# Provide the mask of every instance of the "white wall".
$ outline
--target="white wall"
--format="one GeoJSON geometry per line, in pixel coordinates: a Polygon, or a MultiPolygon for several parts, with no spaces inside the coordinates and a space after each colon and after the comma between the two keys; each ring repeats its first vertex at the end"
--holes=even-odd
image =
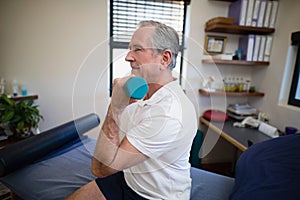
{"type": "Polygon", "coordinates": [[[108,102],[107,75],[101,77],[101,84],[97,85],[97,79],[102,72],[107,73],[108,60],[107,43],[106,43],[92,53],[89,52],[97,45],[102,42],[107,40],[108,34],[108,9],[107,1],[97,0],[47,0],[43,1],[37,0],[4,0],[0,2],[0,38],[1,42],[0,51],[0,76],[7,80],[7,88],[10,92],[10,83],[14,78],[20,83],[26,83],[29,93],[35,93],[39,95],[38,103],[41,111],[45,118],[40,124],[41,131],[45,130],[72,119],[94,111],[101,116],[104,116],[107,103],[108,102]],[[79,73],[77,84],[74,82],[80,66],[82,70],[79,73]],[[76,85],[75,91],[73,96],[73,86],[76,85]],[[94,106],[94,100],[97,101],[94,106]],[[83,62],[86,58],[86,63],[83,62]],[[91,54],[87,59],[86,57],[91,54]]]}
{"type": "MultiPolygon", "coordinates": [[[[257,90],[265,92],[265,97],[261,98],[243,98],[229,97],[225,98],[207,97],[199,95],[199,112],[201,115],[203,111],[211,107],[220,109],[224,109],[224,104],[242,102],[248,102],[256,107],[261,111],[267,113],[270,117],[270,123],[276,126],[282,131],[288,125],[297,127],[300,131],[299,118],[300,120],[300,112],[278,105],[282,78],[286,60],[287,49],[290,44],[290,37],[292,32],[296,31],[300,31],[300,26],[299,22],[300,14],[299,10],[300,6],[300,1],[294,0],[280,1],[275,33],[273,35],[273,44],[269,67],[256,66],[252,67],[223,65],[210,65],[201,63],[201,59],[205,58],[202,48],[204,43],[205,34],[204,30],[206,21],[214,17],[222,16],[226,17],[228,8],[229,2],[201,0],[191,2],[190,30],[188,56],[187,55],[190,64],[187,69],[188,79],[193,86],[193,93],[196,94],[204,78],[210,75],[215,76],[218,80],[223,75],[246,75],[251,77],[257,90]]],[[[237,36],[227,34],[227,43],[226,52],[233,52],[237,47],[237,36]]],[[[210,35],[214,35],[214,33],[206,33],[210,35]]],[[[218,36],[223,34],[215,33],[218,36]]]]}
{"type": "MultiPolygon", "coordinates": [[[[205,34],[204,30],[206,21],[214,17],[222,16],[226,17],[228,9],[229,2],[202,0],[192,0],[190,12],[190,29],[189,44],[186,56],[188,61],[188,65],[186,69],[187,79],[192,87],[188,94],[198,107],[198,112],[200,116],[205,110],[213,108],[224,110],[228,103],[239,103],[248,102],[256,107],[261,111],[267,113],[270,117],[270,122],[281,130],[288,125],[295,126],[300,130],[299,120],[300,118],[300,112],[283,107],[278,105],[279,95],[284,68],[286,60],[286,55],[288,47],[290,43],[290,36],[291,32],[300,30],[300,26],[299,22],[300,14],[299,10],[300,6],[300,1],[294,0],[280,1],[275,33],[273,34],[274,38],[270,63],[270,66],[256,66],[252,67],[242,66],[220,65],[202,64],[201,59],[208,57],[203,54],[203,50],[205,34]],[[208,76],[213,76],[217,79],[222,80],[223,75],[246,76],[250,76],[257,90],[265,92],[265,97],[260,98],[212,97],[212,98],[199,95],[198,90],[201,86],[201,82],[208,76]],[[193,96],[198,96],[197,101],[193,96]]],[[[208,132],[211,137],[205,137],[201,155],[203,163],[224,162],[233,161],[234,149],[230,148],[220,140],[218,142],[218,137],[213,134],[208,132]],[[212,152],[211,150],[217,142],[219,148],[215,148],[212,152]]],[[[206,33],[210,35],[223,35],[227,36],[226,52],[230,53],[237,49],[238,35],[214,33],[206,33]]],[[[205,127],[201,127],[205,133],[206,131],[205,127]]]]}
{"type": "Polygon", "coordinates": [[[233,53],[237,48],[239,35],[233,35],[217,33],[204,33],[205,24],[209,19],[220,16],[226,17],[228,8],[230,2],[213,1],[203,0],[191,1],[190,18],[190,34],[188,38],[188,48],[186,53],[187,65],[187,79],[193,87],[192,90],[193,96],[197,96],[197,100],[191,97],[192,101],[196,101],[199,115],[201,115],[206,110],[212,107],[215,109],[223,110],[225,111],[228,103],[243,103],[248,101],[244,98],[233,98],[229,99],[225,97],[208,97],[199,95],[198,90],[202,85],[203,81],[208,77],[212,75],[215,79],[215,87],[222,87],[222,81],[224,76],[251,76],[252,70],[251,68],[242,66],[232,66],[228,65],[219,66],[212,64],[204,64],[200,61],[205,58],[210,58],[210,56],[202,54],[205,40],[205,35],[222,35],[227,37],[225,53],[233,53]]]}
{"type": "Polygon", "coordinates": [[[267,69],[258,70],[255,75],[255,79],[259,84],[259,86],[266,94],[262,101],[258,103],[259,107],[265,112],[270,115],[270,123],[275,124],[279,129],[284,131],[284,126],[292,126],[296,127],[300,130],[299,120],[300,118],[300,109],[292,109],[287,106],[283,106],[279,105],[279,97],[287,55],[289,45],[291,44],[291,33],[296,31],[300,31],[300,24],[299,22],[300,14],[299,10],[300,6],[300,1],[296,0],[288,0],[286,1],[280,1],[279,6],[277,22],[273,40],[273,44],[270,61],[270,65],[267,69]]]}
{"type": "MultiPolygon", "coordinates": [[[[41,111],[45,117],[45,121],[40,123],[40,129],[44,130],[90,112],[97,112],[103,120],[108,102],[108,46],[107,42],[108,34],[108,0],[91,0],[87,1],[81,0],[1,0],[0,5],[0,76],[5,78],[9,82],[15,78],[21,83],[26,83],[29,93],[35,93],[39,95],[38,103],[41,111]]],[[[185,82],[189,85],[187,92],[191,99],[197,107],[199,115],[211,106],[223,108],[228,102],[245,101],[250,101],[263,111],[269,114],[271,122],[277,125],[282,129],[285,125],[291,125],[298,126],[300,113],[278,106],[278,98],[287,49],[290,42],[290,33],[299,30],[300,26],[298,22],[300,15],[299,11],[300,1],[295,0],[281,1],[279,5],[279,12],[272,50],[271,65],[261,69],[233,66],[220,67],[212,65],[202,64],[201,59],[204,58],[202,49],[205,36],[204,29],[206,20],[214,17],[227,15],[228,2],[201,0],[192,0],[190,10],[190,26],[188,42],[188,49],[185,55],[185,59],[187,63],[185,82]],[[256,100],[250,99],[210,98],[201,96],[198,93],[202,80],[210,74],[220,79],[221,74],[250,74],[257,83],[256,87],[266,94],[264,98],[256,100]]],[[[236,49],[237,36],[228,35],[227,51],[231,52],[236,49]]]]}
{"type": "MultiPolygon", "coordinates": [[[[226,2],[202,0],[191,0],[190,19],[190,35],[188,41],[188,48],[186,55],[188,61],[187,72],[187,79],[192,86],[192,91],[189,91],[189,97],[196,103],[199,116],[201,116],[204,111],[208,109],[217,109],[225,111],[227,104],[231,101],[246,101],[240,98],[231,100],[221,96],[219,97],[207,97],[199,94],[198,90],[202,85],[203,80],[209,76],[213,76],[216,80],[221,81],[223,73],[240,75],[245,69],[247,73],[251,73],[249,69],[237,66],[219,66],[211,64],[204,64],[200,61],[208,56],[203,55],[203,50],[206,32],[204,32],[205,24],[209,19],[220,16],[227,16],[227,10],[230,3],[226,2]],[[192,97],[196,96],[196,100],[192,97]]],[[[223,141],[218,140],[219,136],[211,132],[207,132],[210,137],[205,137],[201,152],[202,163],[224,162],[232,159],[232,148],[226,148],[229,146],[223,141]],[[222,150],[212,151],[211,150],[217,143],[217,146],[222,146],[222,150]],[[207,156],[208,152],[210,156],[207,156]],[[226,152],[223,150],[226,149],[226,152]]],[[[233,52],[237,47],[237,36],[231,35],[226,35],[228,38],[226,52],[233,52]]],[[[224,35],[217,33],[208,33],[208,35],[224,35]]],[[[206,133],[205,126],[200,128],[206,133]]]]}

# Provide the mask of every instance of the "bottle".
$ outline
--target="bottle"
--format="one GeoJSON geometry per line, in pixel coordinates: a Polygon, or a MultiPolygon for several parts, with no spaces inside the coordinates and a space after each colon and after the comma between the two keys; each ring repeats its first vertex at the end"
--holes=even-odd
{"type": "Polygon", "coordinates": [[[27,89],[26,84],[22,84],[21,88],[21,92],[22,96],[26,96],[27,94],[27,89]]]}
{"type": "Polygon", "coordinates": [[[2,78],[0,80],[0,95],[4,94],[5,92],[5,80],[6,79],[2,78]]]}
{"type": "Polygon", "coordinates": [[[19,90],[17,81],[14,79],[12,83],[12,86],[13,96],[17,96],[18,94],[18,90],[19,90]]]}
{"type": "Polygon", "coordinates": [[[239,50],[235,50],[237,51],[235,52],[238,60],[242,60],[242,53],[243,53],[241,49],[237,49],[239,50]]]}
{"type": "Polygon", "coordinates": [[[227,82],[227,77],[224,77],[223,82],[224,87],[224,91],[227,92],[229,91],[228,80],[227,82]]]}

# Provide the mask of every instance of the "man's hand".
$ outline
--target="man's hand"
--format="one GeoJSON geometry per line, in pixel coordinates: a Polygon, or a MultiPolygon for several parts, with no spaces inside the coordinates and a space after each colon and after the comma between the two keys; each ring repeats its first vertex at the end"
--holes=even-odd
{"type": "Polygon", "coordinates": [[[132,101],[126,94],[123,87],[127,80],[133,76],[131,75],[126,77],[120,78],[118,78],[114,80],[113,88],[111,100],[111,107],[113,118],[119,126],[119,120],[123,111],[132,101]]]}

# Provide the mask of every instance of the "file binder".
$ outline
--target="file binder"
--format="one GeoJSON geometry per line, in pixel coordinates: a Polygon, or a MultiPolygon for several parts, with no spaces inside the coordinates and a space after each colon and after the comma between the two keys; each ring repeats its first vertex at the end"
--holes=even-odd
{"type": "Polygon", "coordinates": [[[234,24],[244,26],[246,23],[246,15],[248,3],[248,0],[237,0],[229,5],[228,16],[229,18],[233,18],[234,20],[234,24]]]}
{"type": "Polygon", "coordinates": [[[248,35],[240,37],[239,42],[239,49],[241,49],[243,53],[243,59],[244,57],[246,61],[252,61],[253,53],[254,39],[254,35],[250,34],[251,35],[248,35]]]}
{"type": "Polygon", "coordinates": [[[266,8],[266,7],[268,0],[261,0],[260,6],[259,10],[257,23],[257,27],[263,27],[264,19],[266,8]]]}
{"type": "Polygon", "coordinates": [[[276,19],[277,17],[278,6],[278,2],[277,0],[273,0],[272,3],[272,8],[271,12],[270,19],[269,27],[271,28],[275,28],[276,19]]]}

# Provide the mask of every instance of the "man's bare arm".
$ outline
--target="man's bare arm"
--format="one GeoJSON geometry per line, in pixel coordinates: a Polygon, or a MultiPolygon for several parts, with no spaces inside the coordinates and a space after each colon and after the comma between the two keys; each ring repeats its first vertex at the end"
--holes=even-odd
{"type": "Polygon", "coordinates": [[[104,177],[110,175],[119,171],[135,165],[147,159],[147,157],[134,147],[128,140],[125,136],[119,144],[119,129],[117,125],[111,117],[109,113],[102,127],[102,130],[98,139],[93,159],[92,160],[92,171],[95,176],[100,177],[104,177]]]}
{"type": "Polygon", "coordinates": [[[119,147],[116,152],[116,153],[112,162],[109,166],[104,164],[100,161],[94,156],[92,160],[92,171],[94,175],[100,178],[103,177],[113,174],[117,172],[135,165],[146,160],[148,157],[143,154],[137,150],[134,146],[130,144],[130,143],[125,136],[119,147]]]}
{"type": "Polygon", "coordinates": [[[111,164],[116,154],[119,144],[119,129],[114,119],[113,119],[111,107],[110,105],[108,109],[107,115],[103,124],[100,134],[98,138],[97,143],[92,161],[92,169],[91,169],[94,175],[98,177],[104,177],[111,174],[115,173],[117,170],[115,170],[109,167],[111,164]]]}
{"type": "Polygon", "coordinates": [[[126,106],[133,102],[131,99],[125,96],[123,89],[124,82],[129,79],[127,78],[114,81],[114,85],[112,97],[112,101],[110,105],[98,139],[94,154],[92,161],[92,171],[96,177],[104,177],[134,165],[148,158],[139,151],[127,140],[126,136],[119,142],[119,123],[120,116],[126,106]]]}

